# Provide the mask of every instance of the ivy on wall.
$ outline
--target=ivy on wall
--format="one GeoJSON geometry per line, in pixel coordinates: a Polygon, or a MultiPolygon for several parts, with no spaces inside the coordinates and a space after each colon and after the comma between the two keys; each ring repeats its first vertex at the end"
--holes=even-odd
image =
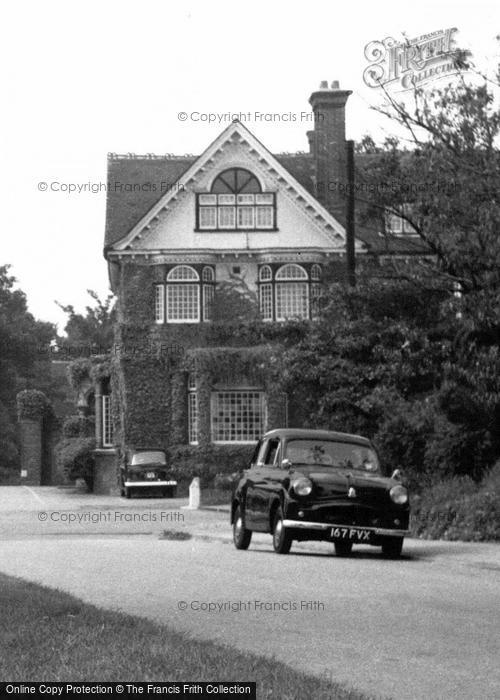
{"type": "Polygon", "coordinates": [[[100,380],[106,380],[110,378],[111,370],[110,355],[97,355],[89,357],[79,358],[69,364],[67,370],[70,384],[75,391],[79,390],[84,382],[89,380],[93,382],[100,380]]]}
{"type": "MultiPolygon", "coordinates": [[[[213,475],[227,469],[234,471],[232,456],[227,463],[222,455],[242,454],[247,459],[252,446],[215,446],[211,444],[210,410],[211,392],[218,386],[259,386],[267,393],[269,425],[284,425],[284,404],[281,383],[280,359],[284,348],[300,341],[310,330],[310,321],[298,321],[281,324],[264,323],[251,314],[240,314],[236,323],[221,313],[212,323],[190,324],[156,324],[154,320],[154,284],[165,280],[165,266],[128,261],[121,264],[119,274],[120,293],[117,305],[117,320],[115,324],[115,343],[109,365],[111,379],[115,440],[121,453],[126,447],[161,447],[168,450],[172,460],[186,474],[195,467],[213,475]],[[198,446],[188,446],[187,379],[190,372],[195,374],[198,403],[198,446]]],[[[237,303],[243,309],[241,295],[237,303]]]]}
{"type": "Polygon", "coordinates": [[[19,420],[27,419],[36,420],[46,419],[52,412],[51,405],[44,393],[37,390],[25,390],[18,393],[16,398],[17,402],[17,411],[19,420]]]}

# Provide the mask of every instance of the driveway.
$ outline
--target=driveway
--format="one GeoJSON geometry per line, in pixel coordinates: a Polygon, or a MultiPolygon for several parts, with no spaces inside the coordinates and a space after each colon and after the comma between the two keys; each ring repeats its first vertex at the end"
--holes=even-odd
{"type": "Polygon", "coordinates": [[[35,519],[40,508],[56,505],[61,513],[69,505],[77,512],[123,512],[143,514],[174,512],[165,500],[123,505],[123,500],[87,502],[84,496],[67,498],[45,489],[32,489],[44,501],[29,507],[26,499],[35,497],[0,489],[0,571],[65,590],[90,603],[146,617],[202,638],[216,640],[238,648],[270,656],[308,672],[346,682],[365,692],[400,700],[439,699],[468,700],[497,698],[500,685],[500,605],[500,547],[493,545],[409,540],[405,545],[405,557],[399,561],[383,560],[375,548],[359,547],[350,559],[331,557],[329,545],[294,546],[289,556],[273,554],[269,536],[259,535],[246,553],[234,550],[225,514],[180,510],[187,518],[166,528],[159,522],[149,522],[147,532],[138,521],[125,527],[108,523],[80,525],[78,530],[68,530],[69,525],[47,520],[45,525],[35,519]],[[190,529],[198,536],[183,542],[158,538],[163,529],[190,529]],[[22,509],[17,514],[7,509],[17,498],[22,509]]]}

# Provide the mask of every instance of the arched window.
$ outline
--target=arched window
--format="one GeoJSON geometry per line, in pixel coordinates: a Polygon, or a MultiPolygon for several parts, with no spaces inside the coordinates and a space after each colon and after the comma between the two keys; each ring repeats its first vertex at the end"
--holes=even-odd
{"type": "Polygon", "coordinates": [[[298,319],[309,319],[309,285],[307,272],[302,266],[295,264],[286,264],[279,269],[276,274],[275,293],[275,301],[276,321],[282,321],[293,318],[298,319]]]}
{"type": "Polygon", "coordinates": [[[205,266],[198,271],[190,265],[183,264],[172,267],[168,272],[165,283],[155,283],[154,310],[155,323],[194,323],[211,320],[215,288],[215,270],[213,266],[205,266]]]}
{"type": "Polygon", "coordinates": [[[203,268],[202,275],[202,280],[205,282],[213,282],[214,280],[214,272],[212,267],[207,266],[203,268]]]}
{"type": "Polygon", "coordinates": [[[179,265],[170,270],[167,276],[167,282],[195,281],[199,281],[199,276],[195,269],[189,266],[185,265],[179,265]]]}
{"type": "Polygon", "coordinates": [[[186,265],[178,265],[170,270],[167,275],[166,316],[167,322],[174,323],[194,323],[200,321],[200,291],[199,276],[195,269],[186,265]]]}
{"type": "Polygon", "coordinates": [[[276,280],[299,280],[308,279],[308,275],[304,268],[299,265],[295,264],[287,264],[278,269],[276,276],[276,280]]]}
{"type": "Polygon", "coordinates": [[[316,281],[322,280],[321,279],[321,272],[322,274],[321,266],[317,264],[313,264],[311,268],[311,280],[316,281]]]}
{"type": "Polygon", "coordinates": [[[254,174],[244,168],[231,168],[220,173],[212,183],[210,194],[197,194],[197,230],[220,230],[275,229],[275,192],[263,193],[260,183],[254,174]]]}
{"type": "Polygon", "coordinates": [[[259,275],[259,279],[261,282],[268,281],[272,280],[272,271],[269,265],[265,265],[260,268],[259,275]]]}

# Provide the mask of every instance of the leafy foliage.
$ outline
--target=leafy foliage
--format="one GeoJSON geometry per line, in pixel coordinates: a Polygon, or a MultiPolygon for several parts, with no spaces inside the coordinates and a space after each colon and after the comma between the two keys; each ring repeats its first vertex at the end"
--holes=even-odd
{"type": "Polygon", "coordinates": [[[67,338],[59,341],[62,350],[67,346],[80,348],[83,356],[88,347],[88,354],[101,354],[106,352],[111,348],[113,340],[113,322],[115,315],[113,306],[114,296],[109,294],[105,300],[101,300],[94,290],[86,290],[95,302],[94,306],[87,306],[85,315],[76,312],[73,305],[63,305],[57,302],[58,306],[69,316],[65,328],[67,338]]]}
{"type": "Polygon", "coordinates": [[[455,475],[468,475],[477,480],[500,454],[498,422],[500,414],[500,385],[497,376],[497,346],[463,345],[461,338],[463,323],[448,311],[448,299],[440,290],[415,287],[413,281],[393,280],[359,282],[354,290],[333,284],[326,292],[322,322],[295,346],[286,351],[283,360],[285,388],[296,405],[302,409],[298,424],[370,435],[377,446],[387,470],[401,468],[414,489],[455,475]]]}
{"type": "Polygon", "coordinates": [[[474,541],[500,541],[500,463],[497,463],[485,476],[481,483],[476,483],[469,477],[454,477],[426,489],[412,503],[414,533],[418,536],[429,539],[440,539],[474,541]]]}
{"type": "Polygon", "coordinates": [[[75,437],[73,438],[64,438],[56,445],[56,458],[58,466],[71,481],[80,478],[85,480],[88,490],[91,491],[93,486],[95,460],[93,452],[96,446],[94,437],[75,437]]]}
{"type": "Polygon", "coordinates": [[[16,419],[16,394],[25,389],[43,390],[51,398],[56,392],[50,373],[49,356],[46,352],[55,336],[55,328],[52,324],[38,321],[28,312],[26,295],[19,289],[15,289],[16,280],[9,272],[9,265],[2,265],[0,269],[0,470],[0,481],[8,480],[19,466],[19,452],[17,442],[15,425],[16,419]]]}

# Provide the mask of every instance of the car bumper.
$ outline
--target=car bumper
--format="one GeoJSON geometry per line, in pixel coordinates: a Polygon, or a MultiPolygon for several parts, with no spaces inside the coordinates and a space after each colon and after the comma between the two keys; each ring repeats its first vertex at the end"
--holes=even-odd
{"type": "Polygon", "coordinates": [[[382,536],[404,537],[410,534],[410,530],[395,529],[375,527],[369,527],[362,525],[352,525],[329,523],[321,523],[309,521],[283,519],[283,526],[294,529],[326,531],[338,528],[350,528],[366,530],[370,531],[373,535],[382,536]]]}
{"type": "Polygon", "coordinates": [[[123,485],[126,487],[160,487],[173,486],[177,486],[177,481],[125,481],[123,485]]]}

